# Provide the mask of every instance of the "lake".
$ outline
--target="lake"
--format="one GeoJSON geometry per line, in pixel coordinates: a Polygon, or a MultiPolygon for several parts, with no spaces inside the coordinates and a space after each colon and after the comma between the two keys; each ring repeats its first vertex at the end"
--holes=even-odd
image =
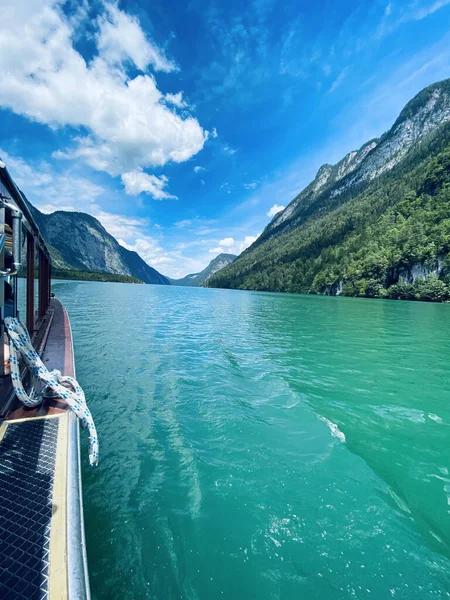
{"type": "Polygon", "coordinates": [[[100,437],[100,465],[92,470],[87,461],[87,436],[82,431],[85,522],[92,597],[97,600],[154,598],[159,600],[272,599],[416,599],[450,597],[450,305],[107,283],[55,282],[52,289],[66,305],[72,322],[78,379],[84,387],[100,437]]]}

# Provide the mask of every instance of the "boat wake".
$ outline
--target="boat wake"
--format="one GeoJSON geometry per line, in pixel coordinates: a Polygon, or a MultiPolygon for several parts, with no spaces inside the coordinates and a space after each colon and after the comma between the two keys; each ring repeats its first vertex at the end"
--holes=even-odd
{"type": "Polygon", "coordinates": [[[319,419],[325,423],[328,427],[329,428],[332,435],[338,439],[343,443],[347,442],[346,441],[346,437],[345,434],[341,431],[337,425],[324,417],[319,415],[319,419]]]}

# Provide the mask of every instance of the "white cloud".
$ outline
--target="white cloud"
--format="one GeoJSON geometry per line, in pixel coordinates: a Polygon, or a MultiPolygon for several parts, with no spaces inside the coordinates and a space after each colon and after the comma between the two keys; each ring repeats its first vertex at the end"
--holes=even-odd
{"type": "Polygon", "coordinates": [[[222,246],[230,248],[231,247],[235,244],[235,240],[231,237],[227,237],[229,238],[225,238],[219,241],[219,245],[222,246]]]}
{"type": "Polygon", "coordinates": [[[116,176],[142,169],[187,160],[201,150],[208,136],[195,118],[182,116],[166,105],[168,101],[183,102],[181,95],[164,96],[159,90],[153,76],[146,71],[148,67],[167,72],[176,68],[155,45],[148,41],[137,19],[120,10],[116,5],[105,3],[105,13],[98,20],[98,32],[94,37],[98,53],[88,63],[73,45],[77,26],[84,27],[86,23],[66,17],[53,0],[18,0],[1,12],[0,29],[0,69],[2,76],[0,91],[0,106],[54,128],[71,127],[83,132],[73,139],[73,145],[53,155],[58,158],[81,159],[93,168],[116,176]],[[127,69],[131,62],[139,72],[130,79],[127,69]]]}
{"type": "Polygon", "coordinates": [[[243,239],[237,240],[231,237],[227,237],[223,239],[218,242],[218,246],[210,249],[209,252],[211,254],[217,255],[221,253],[227,253],[239,255],[242,252],[254,242],[259,237],[260,233],[255,236],[247,236],[243,239]]]}
{"type": "Polygon", "coordinates": [[[98,207],[94,207],[92,215],[96,217],[107,231],[114,237],[117,239],[124,239],[128,240],[143,236],[144,229],[148,227],[149,221],[145,219],[131,217],[121,214],[110,213],[102,210],[98,207]]]}
{"type": "Polygon", "coordinates": [[[40,204],[37,206],[40,211],[45,214],[50,214],[56,211],[76,212],[77,208],[73,205],[69,204],[70,205],[61,204],[49,203],[47,204],[40,204]]]}
{"type": "Polygon", "coordinates": [[[144,237],[136,239],[134,243],[128,243],[121,239],[117,239],[121,245],[129,250],[137,252],[147,263],[154,267],[158,268],[162,265],[167,265],[175,262],[175,258],[169,256],[161,247],[157,241],[149,236],[144,236],[144,237]]]}
{"type": "Polygon", "coordinates": [[[234,155],[238,150],[229,146],[230,145],[226,145],[223,147],[223,151],[227,154],[230,155],[234,155]]]}
{"type": "Polygon", "coordinates": [[[26,162],[21,158],[10,154],[0,148],[0,156],[13,177],[17,184],[37,207],[44,212],[49,213],[58,210],[82,210],[93,204],[105,191],[102,187],[83,177],[69,171],[59,173],[44,161],[40,161],[34,165],[26,162]]]}
{"type": "Polygon", "coordinates": [[[256,188],[258,185],[258,181],[251,181],[253,182],[245,183],[244,184],[244,188],[248,190],[256,189],[256,188]]]}
{"type": "Polygon", "coordinates": [[[177,257],[163,248],[158,240],[146,233],[149,226],[149,219],[129,217],[125,215],[109,213],[96,208],[92,213],[101,223],[109,233],[115,237],[122,246],[130,250],[138,253],[148,264],[157,269],[166,272],[167,267],[177,262],[177,257]]]}
{"type": "Polygon", "coordinates": [[[214,127],[211,133],[211,135],[213,138],[217,138],[218,136],[217,129],[214,127]]]}
{"type": "Polygon", "coordinates": [[[154,175],[150,175],[140,170],[136,170],[128,173],[124,173],[121,178],[124,185],[126,193],[129,195],[138,195],[143,192],[152,196],[155,200],[172,199],[176,199],[177,197],[168,193],[164,189],[168,182],[168,178],[165,176],[158,177],[154,175]]]}
{"type": "Polygon", "coordinates": [[[111,64],[120,66],[124,61],[129,60],[136,65],[139,70],[144,71],[150,64],[158,71],[170,72],[177,69],[176,65],[165,57],[161,50],[147,40],[137,18],[127,14],[113,4],[105,3],[105,13],[99,17],[99,31],[97,37],[97,47],[100,54],[105,61],[111,64]]]}
{"type": "Polygon", "coordinates": [[[193,169],[195,173],[200,173],[198,172],[206,171],[206,168],[202,166],[195,166],[194,169],[193,169]]]}
{"type": "Polygon", "coordinates": [[[406,14],[404,20],[421,20],[434,13],[440,9],[446,6],[450,3],[450,0],[438,0],[411,12],[406,16],[406,14]]]}
{"type": "Polygon", "coordinates": [[[267,213],[266,213],[268,217],[272,218],[273,217],[278,213],[284,210],[286,207],[282,205],[278,205],[276,204],[272,206],[267,213]]]}
{"type": "Polygon", "coordinates": [[[243,252],[243,251],[256,241],[260,234],[259,234],[255,236],[246,236],[239,246],[239,253],[243,252]]]}
{"type": "Polygon", "coordinates": [[[348,71],[348,67],[345,67],[339,74],[333,82],[329,89],[329,93],[333,93],[337,88],[341,86],[346,76],[348,71]]]}
{"type": "Polygon", "coordinates": [[[436,0],[432,1],[420,0],[412,0],[408,2],[404,1],[395,3],[390,1],[386,7],[383,18],[376,31],[374,37],[379,39],[387,35],[391,34],[403,24],[413,21],[419,21],[424,19],[450,4],[450,0],[436,0]]]}
{"type": "Polygon", "coordinates": [[[192,220],[188,219],[183,219],[185,220],[181,220],[174,223],[175,226],[179,228],[184,228],[189,226],[192,224],[192,220]]]}
{"type": "Polygon", "coordinates": [[[402,81],[398,83],[398,87],[403,87],[409,84],[415,79],[425,74],[429,70],[433,67],[437,65],[442,61],[442,57],[438,55],[434,57],[430,60],[426,62],[415,70],[402,81]]]}
{"type": "Polygon", "coordinates": [[[182,96],[182,92],[181,92],[174,94],[169,94],[171,93],[166,94],[165,97],[166,102],[170,103],[179,108],[182,108],[187,107],[187,103],[183,100],[182,96]]]}

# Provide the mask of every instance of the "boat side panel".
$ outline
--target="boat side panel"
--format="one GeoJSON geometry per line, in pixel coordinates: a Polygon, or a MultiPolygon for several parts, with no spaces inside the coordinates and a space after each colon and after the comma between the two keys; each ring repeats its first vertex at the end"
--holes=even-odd
{"type": "Polygon", "coordinates": [[[67,498],[68,561],[69,579],[69,598],[79,600],[89,600],[90,595],[85,536],[84,532],[82,492],[79,443],[79,421],[73,413],[69,413],[69,423],[70,433],[69,437],[68,460],[70,467],[68,471],[67,498]]]}
{"type": "Polygon", "coordinates": [[[67,312],[64,307],[58,299],[52,297],[51,307],[54,311],[53,322],[48,338],[43,357],[44,364],[50,369],[58,369],[62,374],[74,377],[75,373],[74,358],[71,327],[67,312]]]}
{"type": "MultiPolygon", "coordinates": [[[[90,593],[87,560],[84,528],[80,452],[79,429],[79,421],[74,413],[69,412],[68,458],[67,496],[67,517],[68,551],[69,595],[69,600],[90,600],[90,593]]],[[[65,359],[71,362],[71,367],[66,365],[68,373],[72,369],[71,376],[76,377],[72,330],[67,312],[63,306],[64,324],[66,348],[65,359]]]]}

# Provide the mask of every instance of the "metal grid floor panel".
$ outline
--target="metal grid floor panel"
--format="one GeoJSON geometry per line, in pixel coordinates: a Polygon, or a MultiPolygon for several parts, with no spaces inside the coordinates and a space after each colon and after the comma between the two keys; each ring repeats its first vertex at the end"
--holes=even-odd
{"type": "Polygon", "coordinates": [[[50,533],[54,474],[59,418],[26,421],[19,423],[10,423],[0,444],[0,599],[5,600],[48,600],[48,576],[50,533]]]}

